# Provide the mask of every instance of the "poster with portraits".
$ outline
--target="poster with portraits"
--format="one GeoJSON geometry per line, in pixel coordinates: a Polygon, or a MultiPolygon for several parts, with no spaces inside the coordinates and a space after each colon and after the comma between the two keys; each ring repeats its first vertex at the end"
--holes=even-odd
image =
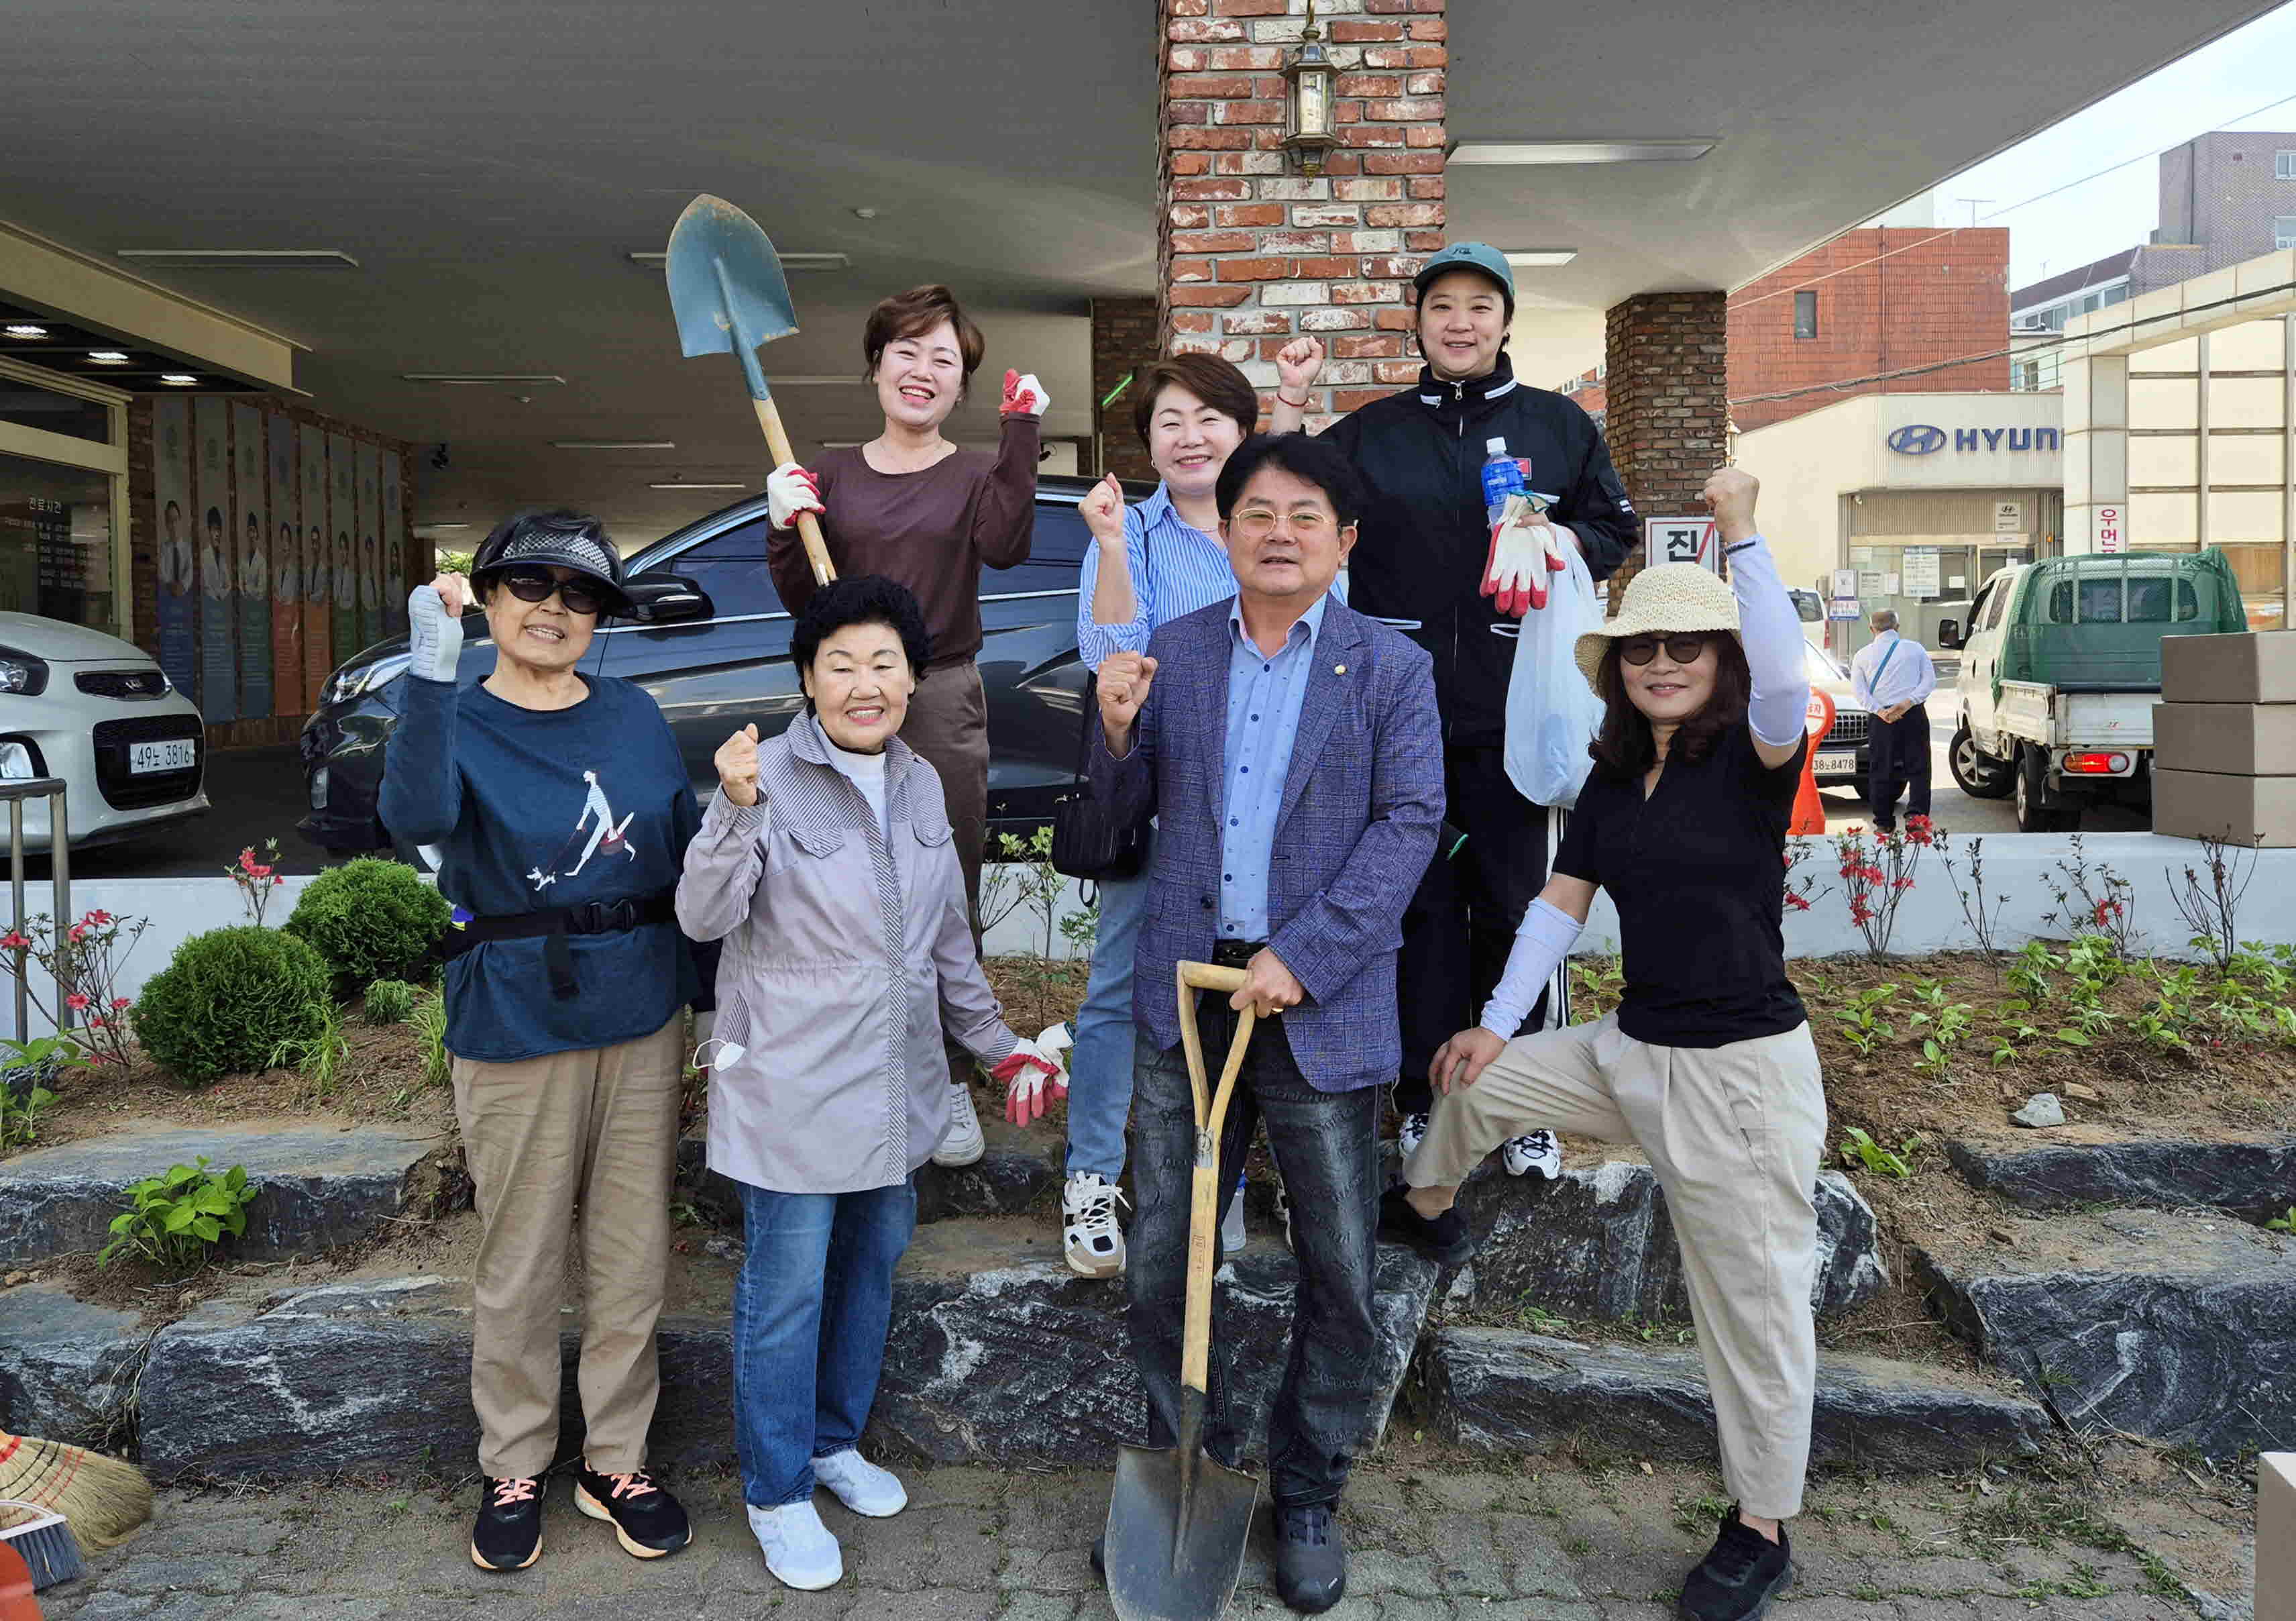
{"type": "Polygon", "coordinates": [[[159,663],[170,682],[188,696],[198,691],[197,632],[196,524],[191,493],[192,434],[191,399],[179,396],[154,400],[152,412],[154,502],[157,545],[157,591],[156,626],[159,663]]]}
{"type": "Polygon", "coordinates": [[[362,635],[368,645],[380,641],[384,635],[381,590],[381,454],[378,446],[362,441],[357,446],[358,567],[362,635]]]}
{"type": "Polygon", "coordinates": [[[236,517],[233,530],[237,591],[235,621],[239,675],[239,708],[242,719],[266,719],[273,713],[271,602],[267,484],[262,412],[251,404],[233,404],[231,413],[236,517]]]}
{"type": "Polygon", "coordinates": [[[299,517],[301,537],[303,686],[304,707],[307,712],[316,711],[333,665],[330,610],[331,555],[329,547],[326,438],[322,429],[306,424],[296,429],[301,501],[299,517]]]}
{"type": "Polygon", "coordinates": [[[386,635],[405,635],[408,629],[406,599],[412,583],[407,577],[408,545],[406,516],[403,500],[403,458],[398,454],[387,451],[381,455],[381,540],[383,568],[381,605],[386,635]]]}
{"type": "Polygon", "coordinates": [[[215,396],[193,400],[193,511],[198,514],[195,552],[198,590],[199,661],[196,701],[204,719],[211,725],[237,720],[236,596],[234,565],[234,501],[231,490],[230,401],[215,396]]]}
{"type": "Polygon", "coordinates": [[[299,514],[301,498],[295,468],[296,440],[294,424],[283,416],[267,412],[264,417],[271,589],[269,605],[275,716],[303,714],[302,595],[299,514]]]}
{"type": "Polygon", "coordinates": [[[345,662],[367,645],[361,633],[356,565],[357,503],[355,494],[355,444],[347,435],[327,435],[327,475],[329,490],[328,532],[331,555],[330,615],[336,662],[345,662]]]}

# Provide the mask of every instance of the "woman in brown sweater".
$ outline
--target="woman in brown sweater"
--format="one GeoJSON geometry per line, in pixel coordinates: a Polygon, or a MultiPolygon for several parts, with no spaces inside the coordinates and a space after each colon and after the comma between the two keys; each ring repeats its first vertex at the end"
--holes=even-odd
{"type": "MultiPolygon", "coordinates": [[[[1000,444],[995,455],[962,448],[942,436],[942,425],[964,399],[985,349],[982,334],[945,285],[923,285],[883,300],[869,314],[863,338],[867,378],[875,384],[885,424],[880,436],[859,447],[825,450],[811,469],[784,463],[767,480],[773,533],[767,545],[768,567],[785,607],[801,615],[816,587],[794,524],[799,511],[817,513],[831,562],[839,575],[882,574],[908,588],[922,608],[933,654],[910,702],[900,737],[939,774],[976,927],[989,755],[984,688],[973,662],[983,638],[979,597],[981,568],[1008,569],[1026,561],[1031,547],[1039,424],[1048,399],[1035,375],[1006,372],[1001,405],[1000,444]]],[[[971,1071],[969,1055],[950,1050],[953,1124],[934,1160],[944,1164],[972,1164],[986,1148],[964,1077],[971,1071]]]]}

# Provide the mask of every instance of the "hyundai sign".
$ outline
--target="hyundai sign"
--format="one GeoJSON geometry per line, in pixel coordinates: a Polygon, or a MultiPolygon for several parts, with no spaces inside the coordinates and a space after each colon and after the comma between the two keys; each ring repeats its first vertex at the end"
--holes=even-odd
{"type": "Polygon", "coordinates": [[[1917,424],[1898,427],[1888,433],[1885,443],[1891,451],[1911,457],[1924,457],[1949,448],[1956,452],[2059,450],[2062,432],[2054,427],[2000,427],[1946,429],[1931,424],[1917,424]]]}

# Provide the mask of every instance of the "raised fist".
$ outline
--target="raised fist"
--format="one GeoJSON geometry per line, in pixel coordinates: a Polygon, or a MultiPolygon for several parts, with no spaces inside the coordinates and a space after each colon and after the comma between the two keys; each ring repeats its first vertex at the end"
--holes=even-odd
{"type": "Polygon", "coordinates": [[[721,790],[730,802],[742,807],[754,806],[758,802],[758,730],[753,722],[733,733],[716,752],[713,762],[719,777],[721,790]]]}
{"type": "Polygon", "coordinates": [[[1119,754],[1128,752],[1131,729],[1150,692],[1158,661],[1146,654],[1119,651],[1103,659],[1097,671],[1097,694],[1103,724],[1111,752],[1119,754]]]}
{"type": "Polygon", "coordinates": [[[1124,539],[1125,506],[1120,486],[1114,474],[1109,474],[1095,485],[1078,503],[1078,510],[1095,540],[1104,545],[1119,545],[1124,539]]]}

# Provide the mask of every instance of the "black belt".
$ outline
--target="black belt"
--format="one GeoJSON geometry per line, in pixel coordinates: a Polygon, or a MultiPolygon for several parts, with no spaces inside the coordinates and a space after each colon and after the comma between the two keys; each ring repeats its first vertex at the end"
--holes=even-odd
{"type": "Polygon", "coordinates": [[[627,897],[512,915],[472,917],[458,928],[450,928],[440,946],[442,955],[453,959],[485,942],[539,937],[545,940],[544,958],[554,997],[562,1000],[573,998],[578,991],[567,936],[624,932],[675,920],[675,889],[641,897],[627,897]]]}
{"type": "Polygon", "coordinates": [[[1267,942],[1222,941],[1215,942],[1210,959],[1214,965],[1241,967],[1247,967],[1254,955],[1267,948],[1267,942]]]}

